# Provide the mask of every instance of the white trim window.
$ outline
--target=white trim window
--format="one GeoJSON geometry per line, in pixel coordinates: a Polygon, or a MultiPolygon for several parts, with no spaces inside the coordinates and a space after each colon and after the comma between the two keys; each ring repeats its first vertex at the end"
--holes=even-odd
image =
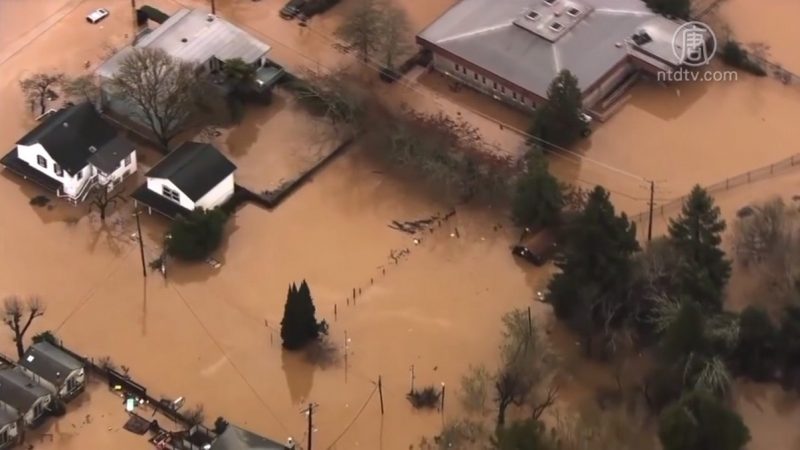
{"type": "Polygon", "coordinates": [[[48,168],[47,160],[41,155],[37,155],[36,158],[37,164],[42,167],[46,169],[48,168]]]}
{"type": "Polygon", "coordinates": [[[176,202],[180,203],[180,193],[171,189],[168,186],[164,185],[162,187],[162,195],[176,202]]]}
{"type": "Polygon", "coordinates": [[[54,171],[56,176],[61,177],[63,176],[63,169],[56,163],[54,163],[54,171]]]}
{"type": "Polygon", "coordinates": [[[122,167],[125,167],[130,165],[132,161],[132,157],[130,153],[122,162],[122,167]]]}

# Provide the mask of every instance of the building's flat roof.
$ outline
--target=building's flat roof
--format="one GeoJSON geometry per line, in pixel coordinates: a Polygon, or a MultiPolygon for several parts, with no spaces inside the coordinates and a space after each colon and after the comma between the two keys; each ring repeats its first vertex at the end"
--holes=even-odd
{"type": "Polygon", "coordinates": [[[121,63],[135,48],[160,48],[173,57],[183,61],[201,64],[214,57],[220,60],[240,58],[249,63],[254,62],[270,50],[270,46],[260,41],[245,31],[225,20],[201,10],[181,9],[162,24],[139,40],[134,47],[126,47],[104,62],[96,71],[98,75],[107,78],[113,76],[121,63]]]}
{"type": "MultiPolygon", "coordinates": [[[[541,0],[461,0],[419,34],[419,38],[537,95],[544,97],[551,81],[562,69],[569,69],[578,79],[580,88],[584,91],[601,78],[628,55],[631,35],[644,28],[655,40],[644,45],[659,57],[678,64],[672,50],[672,36],[681,24],[654,14],[641,0],[583,0],[579,3],[592,9],[553,42],[515,23],[531,11],[540,9],[541,0]]],[[[559,0],[550,7],[566,9],[568,2],[559,0]]],[[[540,19],[559,21],[558,17],[551,15],[540,19]]],[[[562,18],[567,12],[562,11],[558,13],[562,18]]]]}

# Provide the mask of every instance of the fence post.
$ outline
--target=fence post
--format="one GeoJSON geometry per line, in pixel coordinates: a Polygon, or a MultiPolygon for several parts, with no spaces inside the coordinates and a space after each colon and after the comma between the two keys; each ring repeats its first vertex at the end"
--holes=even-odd
{"type": "Polygon", "coordinates": [[[770,173],[772,176],[773,172],[774,164],[770,164],[770,173]]]}

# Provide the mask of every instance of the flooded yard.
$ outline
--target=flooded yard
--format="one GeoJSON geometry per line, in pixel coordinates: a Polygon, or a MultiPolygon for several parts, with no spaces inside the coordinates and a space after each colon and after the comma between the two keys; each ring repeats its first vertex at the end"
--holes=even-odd
{"type": "MultiPolygon", "coordinates": [[[[250,204],[239,210],[229,224],[227,241],[217,257],[223,267],[171,265],[166,280],[154,271],[143,281],[137,246],[129,235],[136,229],[127,203],[104,226],[94,214],[58,202],[52,210],[27,205],[40,190],[5,172],[0,177],[0,295],[40,295],[49,309],[30,331],[54,330],[71,348],[91,356],[111,356],[137,379],[158,392],[205,405],[207,423],[221,415],[239,425],[281,440],[290,435],[303,442],[307,418],[300,412],[310,401],[320,405],[315,417],[315,441],[324,448],[405,450],[458,415],[455,387],[470,364],[495,362],[502,313],[516,307],[531,307],[538,323],[549,329],[553,346],[565,357],[566,385],[562,388],[564,404],[577,404],[592,397],[594,387],[614,385],[607,368],[580,360],[572,336],[553,324],[549,309],[531,299],[549,274],[511,258],[508,247],[518,238],[502,211],[462,209],[415,245],[410,236],[387,227],[394,220],[416,220],[449,210],[451,205],[434,204],[416,184],[376,171],[357,147],[324,170],[276,210],[268,212],[250,204]],[[314,364],[280,349],[279,325],[289,282],[309,281],[319,317],[328,320],[339,356],[332,365],[314,364]],[[405,399],[413,364],[416,385],[449,386],[445,412],[415,412],[405,399]],[[381,417],[373,383],[382,378],[386,413],[381,417]]],[[[552,169],[565,181],[610,187],[617,207],[634,214],[645,209],[648,191],[643,179],[657,180],[657,204],[682,195],[695,183],[708,184],[795,153],[794,119],[800,114],[800,92],[771,80],[741,76],[737,83],[712,83],[664,87],[645,82],[637,85],[629,102],[579,149],[587,158],[555,157],[552,169]]],[[[85,0],[38,38],[28,39],[37,20],[26,18],[0,34],[0,40],[24,49],[0,62],[0,90],[6,120],[0,121],[0,149],[8,149],[34,123],[18,89],[18,79],[36,71],[59,70],[78,75],[87,59],[93,68],[113,49],[128,43],[132,26],[128,0],[85,0]],[[89,26],[82,17],[100,5],[110,7],[113,14],[99,26],[89,26]]],[[[243,124],[224,133],[219,142],[237,163],[241,182],[276,183],[317,156],[314,123],[303,117],[289,99],[279,95],[273,105],[247,115],[243,124]]],[[[216,1],[223,16],[266,38],[279,62],[293,68],[353,63],[332,49],[328,35],[352,1],[346,0],[305,30],[276,16],[282,2],[216,1]]],[[[386,86],[385,93],[429,112],[442,110],[478,123],[487,140],[512,154],[521,148],[521,136],[477,114],[484,110],[520,128],[528,119],[473,93],[453,92],[438,74],[416,73],[417,87],[386,86]]],[[[753,449],[792,449],[796,440],[777,441],[776,436],[789,436],[798,413],[776,390],[742,386],[736,398],[754,437],[753,449]]],[[[110,394],[91,391],[90,399],[105,415],[87,428],[68,415],[57,439],[38,448],[78,448],[98,442],[106,448],[143,449],[141,438],[118,430],[121,407],[110,394]]],[[[453,1],[396,0],[411,10],[413,27],[421,29],[453,1]]],[[[725,196],[800,188],[795,179],[787,184],[752,184],[718,197],[726,216],[742,205],[725,196]]],[[[166,223],[158,216],[143,217],[147,260],[155,258],[166,223]]],[[[147,3],[172,13],[181,5],[171,0],[152,0],[147,3]]],[[[53,2],[51,15],[76,2],[53,2]]],[[[665,229],[666,218],[657,217],[656,235],[665,229]]],[[[13,14],[31,13],[12,1],[13,14]]],[[[0,350],[9,352],[13,343],[4,338],[0,350]]]]}

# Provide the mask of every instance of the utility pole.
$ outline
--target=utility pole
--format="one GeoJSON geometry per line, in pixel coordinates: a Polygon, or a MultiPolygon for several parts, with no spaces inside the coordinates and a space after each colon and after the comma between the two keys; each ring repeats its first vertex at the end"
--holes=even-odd
{"type": "Polygon", "coordinates": [[[380,400],[381,414],[384,415],[384,403],[382,389],[382,378],[379,374],[378,382],[378,386],[379,396],[380,400]]]}
{"type": "Polygon", "coordinates": [[[211,0],[211,13],[215,15],[216,15],[216,13],[215,0],[211,0]]]}
{"type": "Polygon", "coordinates": [[[134,10],[136,9],[136,0],[131,0],[131,5],[134,10]]]}
{"type": "Polygon", "coordinates": [[[313,423],[313,410],[316,405],[309,402],[308,409],[304,411],[307,415],[308,419],[308,433],[307,446],[307,450],[312,450],[312,445],[313,423]]]}
{"type": "Polygon", "coordinates": [[[413,363],[410,367],[410,376],[411,386],[409,394],[413,394],[414,390],[415,372],[414,366],[413,363]]]}
{"type": "Polygon", "coordinates": [[[652,238],[652,227],[653,223],[654,205],[654,181],[650,180],[650,193],[649,212],[648,235],[647,239],[649,243],[652,238]]]}
{"type": "Polygon", "coordinates": [[[141,263],[142,265],[143,275],[146,279],[147,275],[146,266],[144,252],[142,234],[139,215],[140,215],[140,211],[137,210],[134,214],[136,218],[137,230],[138,241],[140,249],[141,263]]]}
{"type": "Polygon", "coordinates": [[[347,330],[344,330],[344,353],[345,375],[345,383],[347,383],[348,377],[348,359],[349,345],[349,341],[348,337],[347,330]]]}

